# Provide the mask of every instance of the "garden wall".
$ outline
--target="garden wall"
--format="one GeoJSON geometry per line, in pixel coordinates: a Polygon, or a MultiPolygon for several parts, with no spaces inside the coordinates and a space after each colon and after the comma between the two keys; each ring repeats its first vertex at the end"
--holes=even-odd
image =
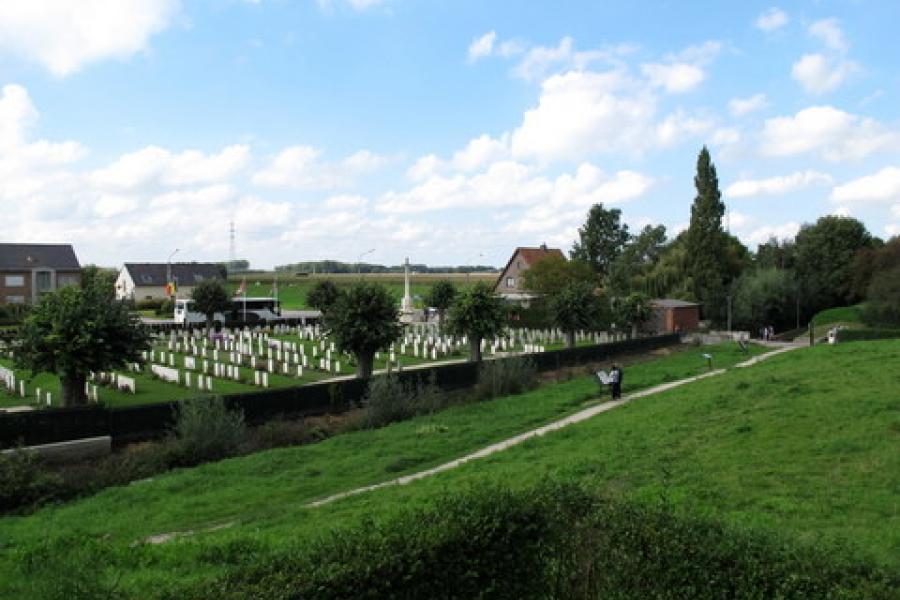
{"type": "MultiPolygon", "coordinates": [[[[161,436],[169,429],[177,402],[152,404],[117,408],[92,406],[0,414],[0,447],[9,447],[17,444],[34,445],[75,439],[108,435],[118,444],[161,436]]],[[[343,413],[365,396],[366,384],[356,378],[286,388],[274,389],[224,396],[230,407],[242,409],[249,423],[259,423],[278,415],[288,414],[305,416],[343,413]]],[[[552,351],[529,355],[541,372],[608,360],[628,353],[645,352],[679,343],[681,338],[677,333],[604,344],[552,351]]],[[[433,379],[438,388],[449,391],[472,387],[478,380],[478,364],[464,362],[403,371],[399,376],[405,381],[433,379]]]]}

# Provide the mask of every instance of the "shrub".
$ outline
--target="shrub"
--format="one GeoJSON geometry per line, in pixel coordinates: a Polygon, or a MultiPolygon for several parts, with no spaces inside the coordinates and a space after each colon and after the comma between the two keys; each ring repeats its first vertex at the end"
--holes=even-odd
{"type": "Polygon", "coordinates": [[[364,427],[374,428],[384,426],[393,422],[409,419],[418,414],[433,412],[443,406],[443,394],[435,383],[433,377],[426,382],[419,380],[405,383],[396,375],[389,374],[371,379],[364,399],[362,421],[364,427]]]}
{"type": "Polygon", "coordinates": [[[900,329],[863,328],[859,329],[839,329],[837,333],[837,342],[843,342],[867,340],[889,339],[900,338],[900,329]]]}
{"type": "Polygon", "coordinates": [[[165,301],[164,299],[144,299],[140,300],[135,300],[135,308],[138,310],[153,310],[157,311],[160,310],[162,306],[165,301]]]}
{"type": "Polygon", "coordinates": [[[0,512],[8,512],[18,510],[40,504],[54,497],[61,483],[60,478],[55,474],[45,469],[38,457],[31,452],[20,449],[16,449],[11,452],[0,454],[0,512]]]}
{"type": "Polygon", "coordinates": [[[158,316],[165,316],[170,318],[174,315],[175,303],[171,298],[167,298],[161,302],[159,306],[154,310],[158,316]]]}
{"type": "Polygon", "coordinates": [[[525,357],[513,357],[509,358],[485,361],[479,369],[478,381],[473,390],[474,397],[479,400],[485,400],[511,394],[517,394],[534,388],[537,384],[537,370],[533,361],[525,357]]]}
{"type": "Polygon", "coordinates": [[[782,541],[776,535],[733,528],[701,517],[676,513],[667,506],[651,506],[606,499],[576,484],[547,482],[515,492],[492,483],[444,496],[427,508],[403,511],[383,524],[366,521],[356,527],[337,530],[324,539],[294,543],[277,550],[255,547],[252,559],[232,564],[217,581],[198,584],[177,584],[165,593],[166,598],[231,600],[241,598],[509,598],[642,598],[667,599],[699,598],[890,599],[899,579],[851,557],[841,548],[815,548],[782,541]]]}
{"type": "Polygon", "coordinates": [[[179,404],[175,411],[175,421],[173,432],[177,440],[176,463],[182,465],[191,465],[227,457],[236,453],[244,437],[246,428],[242,411],[235,411],[228,409],[221,397],[210,397],[186,401],[179,404]]]}

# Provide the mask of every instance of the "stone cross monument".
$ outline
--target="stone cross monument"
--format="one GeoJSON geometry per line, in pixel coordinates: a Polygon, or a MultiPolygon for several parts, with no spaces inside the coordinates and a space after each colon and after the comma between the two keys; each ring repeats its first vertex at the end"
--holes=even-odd
{"type": "Polygon", "coordinates": [[[401,305],[401,312],[404,314],[411,314],[413,311],[413,307],[412,298],[410,292],[409,262],[408,257],[406,257],[404,265],[404,276],[405,290],[401,305]]]}

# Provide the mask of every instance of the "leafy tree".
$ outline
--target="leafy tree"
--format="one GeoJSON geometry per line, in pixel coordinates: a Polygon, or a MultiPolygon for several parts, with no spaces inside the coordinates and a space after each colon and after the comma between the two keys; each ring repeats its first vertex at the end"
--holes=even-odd
{"type": "Polygon", "coordinates": [[[647,277],[658,262],[666,249],[666,231],[665,226],[658,226],[646,225],[638,235],[631,238],[620,256],[612,263],[606,283],[606,289],[617,295],[626,295],[633,291],[647,291],[647,277]]]}
{"type": "Polygon", "coordinates": [[[703,305],[706,316],[721,321],[724,305],[724,292],[728,277],[727,253],[728,249],[728,239],[722,227],[722,218],[726,208],[721,199],[716,170],[705,145],[698,156],[695,184],[697,194],[691,208],[691,216],[690,225],[685,237],[687,260],[687,273],[692,281],[694,297],[703,305]]]}
{"type": "Polygon", "coordinates": [[[634,292],[623,298],[618,299],[614,304],[614,311],[617,321],[632,328],[632,337],[636,337],[638,328],[649,319],[652,313],[652,309],[650,305],[650,298],[645,294],[638,292],[634,292]]]}
{"type": "Polygon", "coordinates": [[[117,275],[116,270],[102,268],[95,265],[87,265],[82,268],[81,277],[81,286],[84,288],[93,287],[105,294],[115,297],[115,286],[117,275]]]}
{"type": "Polygon", "coordinates": [[[457,298],[449,312],[448,328],[453,334],[467,336],[470,348],[470,360],[474,362],[481,362],[481,343],[483,339],[496,337],[503,332],[507,315],[507,311],[502,299],[495,295],[491,287],[483,282],[479,282],[474,286],[462,292],[457,298]]]}
{"type": "Polygon", "coordinates": [[[341,296],[341,292],[334,282],[328,279],[324,279],[316,282],[310,291],[307,296],[307,305],[320,311],[324,314],[328,312],[331,307],[334,306],[341,296]]]}
{"type": "Polygon", "coordinates": [[[340,350],[352,354],[357,361],[357,377],[365,379],[372,375],[375,352],[386,349],[402,335],[402,327],[398,320],[398,311],[395,300],[382,284],[364,282],[355,284],[346,292],[339,295],[337,300],[323,314],[323,319],[326,330],[340,350]]]}
{"type": "Polygon", "coordinates": [[[872,325],[887,325],[896,326],[900,325],[900,264],[888,270],[875,273],[868,290],[868,299],[863,309],[863,318],[866,323],[872,325]]]}
{"type": "Polygon", "coordinates": [[[766,243],[758,245],[756,256],[756,267],[766,269],[770,268],[789,269],[794,268],[795,258],[795,249],[793,240],[784,240],[780,242],[774,237],[770,237],[766,243]]]}
{"type": "Polygon", "coordinates": [[[437,309],[438,313],[438,322],[441,329],[443,328],[445,312],[452,304],[457,294],[457,290],[454,284],[448,280],[439,280],[434,284],[426,295],[424,301],[427,306],[437,309]]]}
{"type": "Polygon", "coordinates": [[[649,271],[644,279],[643,292],[653,297],[670,297],[693,301],[696,301],[693,279],[689,272],[689,257],[685,240],[687,232],[682,232],[672,243],[668,245],[658,260],[649,271]]]}
{"type": "Polygon", "coordinates": [[[757,269],[744,274],[736,281],[732,300],[733,322],[737,328],[755,331],[761,326],[772,325],[779,329],[792,328],[796,321],[796,306],[798,290],[793,271],[771,267],[757,269]]]}
{"type": "Polygon", "coordinates": [[[231,308],[231,300],[227,291],[223,283],[218,279],[205,279],[193,288],[191,296],[194,303],[193,307],[196,311],[205,315],[207,330],[211,329],[213,325],[215,313],[220,312],[225,312],[231,308]]]}
{"type": "Polygon", "coordinates": [[[550,255],[542,258],[521,274],[521,284],[524,289],[540,295],[549,296],[558,292],[573,283],[582,283],[589,284],[595,287],[598,282],[596,274],[587,262],[575,259],[567,260],[561,255],[550,255]]]}
{"type": "Polygon", "coordinates": [[[874,278],[879,272],[888,270],[900,265],[900,236],[896,236],[885,243],[875,237],[871,246],[858,251],[854,257],[851,269],[852,274],[851,293],[857,297],[868,297],[869,288],[874,278]]]}
{"type": "Polygon", "coordinates": [[[590,283],[574,281],[550,298],[550,306],[554,322],[566,335],[566,346],[572,349],[575,345],[575,334],[576,330],[590,329],[596,326],[601,314],[601,307],[600,300],[595,292],[595,286],[590,283]]]}
{"type": "Polygon", "coordinates": [[[137,317],[132,315],[126,302],[115,300],[102,285],[90,285],[84,288],[66,287],[44,296],[25,321],[21,331],[21,343],[14,354],[17,365],[34,373],[45,372],[55,373],[60,377],[63,406],[86,405],[85,382],[89,372],[110,371],[141,360],[141,352],[149,347],[149,337],[145,329],[141,327],[137,317]]]}
{"type": "Polygon", "coordinates": [[[571,258],[587,262],[604,279],[609,272],[610,267],[622,252],[629,237],[627,224],[621,223],[621,211],[617,209],[606,209],[599,203],[593,205],[590,209],[585,223],[578,231],[579,239],[574,245],[570,254],[571,258]]]}
{"type": "Polygon", "coordinates": [[[861,222],[850,217],[826,216],[818,219],[816,223],[804,225],[796,236],[796,270],[804,306],[810,315],[824,309],[858,302],[861,298],[854,291],[852,265],[855,257],[860,250],[871,247],[873,242],[872,237],[861,222]]]}

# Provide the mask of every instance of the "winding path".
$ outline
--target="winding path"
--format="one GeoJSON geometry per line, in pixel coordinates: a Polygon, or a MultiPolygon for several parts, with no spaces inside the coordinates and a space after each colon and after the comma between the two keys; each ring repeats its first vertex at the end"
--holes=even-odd
{"type": "MultiPolygon", "coordinates": [[[[612,401],[590,407],[548,424],[496,443],[454,460],[432,468],[379,483],[354,489],[325,497],[307,504],[306,507],[318,507],[338,500],[395,485],[404,485],[457,467],[469,462],[507,449],[530,439],[591,418],[597,415],[611,410],[637,399],[669,390],[699,380],[717,376],[725,373],[728,369],[717,369],[703,374],[659,385],[635,392],[617,401],[612,401]]],[[[756,364],[771,357],[804,346],[793,344],[778,345],[766,344],[778,348],[737,364],[732,368],[745,368],[756,364]]]]}

